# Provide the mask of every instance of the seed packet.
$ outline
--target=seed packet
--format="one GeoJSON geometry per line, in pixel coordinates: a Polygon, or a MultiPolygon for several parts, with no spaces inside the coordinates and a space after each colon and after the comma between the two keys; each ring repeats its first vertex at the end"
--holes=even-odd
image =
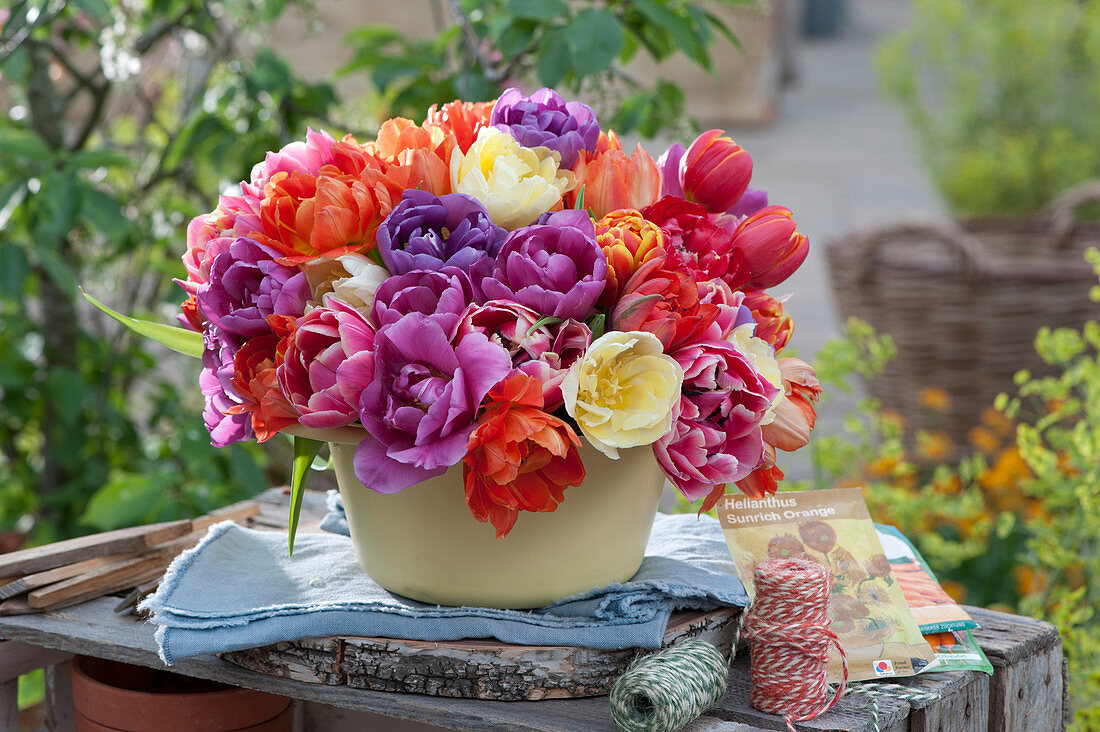
{"type": "MultiPolygon", "coordinates": [[[[850,681],[916,674],[935,658],[930,645],[924,640],[885,555],[859,488],[780,493],[759,499],[730,494],[715,506],[728,546],[750,598],[754,596],[753,570],[757,563],[770,558],[800,556],[811,559],[831,570],[834,591],[830,600],[831,629],[836,632],[847,655],[850,681]]],[[[829,681],[840,681],[841,673],[839,659],[830,659],[829,681]]]]}
{"type": "Polygon", "coordinates": [[[978,624],[942,589],[926,562],[912,543],[894,526],[875,525],[886,556],[890,563],[895,577],[922,633],[926,635],[977,628],[978,624]]]}
{"type": "Polygon", "coordinates": [[[957,630],[924,635],[925,639],[933,650],[936,658],[923,669],[921,673],[961,670],[976,670],[992,675],[993,667],[969,630],[957,630]]]}

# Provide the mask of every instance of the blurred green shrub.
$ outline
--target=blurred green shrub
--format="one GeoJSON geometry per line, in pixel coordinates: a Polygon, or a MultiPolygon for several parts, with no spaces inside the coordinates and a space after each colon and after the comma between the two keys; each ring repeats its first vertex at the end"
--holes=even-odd
{"type": "Polygon", "coordinates": [[[1086,179],[1100,177],[1100,18],[1100,0],[914,0],[912,25],[882,45],[877,58],[884,89],[902,108],[915,132],[922,156],[952,211],[960,217],[1033,215],[1061,191],[1086,179]]]}
{"type": "MultiPolygon", "coordinates": [[[[842,433],[816,436],[812,442],[815,470],[814,487],[862,485],[875,520],[896,525],[918,545],[955,599],[982,606],[1000,608],[1046,619],[1060,628],[1069,665],[1069,692],[1076,729],[1100,729],[1100,568],[1100,320],[1088,322],[1081,331],[1043,329],[1036,337],[1036,349],[1057,373],[1040,379],[1024,372],[1017,375],[1018,395],[1001,395],[967,436],[972,456],[956,466],[941,464],[954,448],[943,434],[935,431],[917,434],[914,448],[906,449],[904,422],[886,406],[867,399],[846,416],[842,433]]],[[[890,350],[887,337],[876,337],[866,325],[853,320],[847,327],[847,338],[831,342],[818,357],[826,395],[862,369],[879,370],[890,350]]],[[[934,413],[948,408],[946,392],[926,388],[920,402],[934,413]]],[[[1087,256],[1100,277],[1100,251],[1091,250],[1087,256]]],[[[1092,295],[1100,303],[1099,286],[1092,295]]]]}
{"type": "Polygon", "coordinates": [[[77,299],[78,281],[124,311],[170,320],[180,297],[170,279],[182,273],[183,231],[191,217],[210,208],[227,182],[245,178],[252,164],[326,114],[336,100],[330,85],[301,82],[284,59],[263,46],[246,53],[287,4],[281,0],[205,2],[191,0],[31,2],[25,0],[0,10],[0,66],[8,105],[0,120],[0,392],[0,529],[32,529],[32,541],[47,541],[81,532],[205,512],[266,488],[263,452],[252,444],[214,451],[202,425],[196,367],[143,344],[77,299]]]}
{"type": "MultiPolygon", "coordinates": [[[[381,96],[386,116],[404,116],[419,120],[429,105],[456,98],[472,101],[493,100],[505,87],[534,81],[541,85],[605,100],[598,112],[614,113],[604,126],[622,133],[636,130],[647,137],[684,121],[684,95],[676,85],[664,80],[638,80],[624,71],[624,66],[640,53],[658,62],[682,52],[704,71],[713,73],[710,48],[719,35],[739,47],[737,39],[705,3],[676,0],[608,0],[598,3],[557,0],[451,0],[448,5],[452,22],[438,35],[428,40],[410,40],[387,25],[360,27],[347,36],[354,55],[339,74],[364,73],[381,96]]],[[[722,0],[723,4],[747,4],[752,0],[722,0]]]]}

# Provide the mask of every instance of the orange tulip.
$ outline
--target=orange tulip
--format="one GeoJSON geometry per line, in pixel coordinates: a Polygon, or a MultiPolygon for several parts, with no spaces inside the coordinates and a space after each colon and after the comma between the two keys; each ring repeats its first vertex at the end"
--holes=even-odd
{"type": "Polygon", "coordinates": [[[584,188],[584,207],[589,209],[597,219],[617,209],[641,209],[656,202],[660,195],[661,185],[660,173],[654,159],[639,146],[629,157],[618,147],[618,139],[612,134],[609,138],[610,149],[590,156],[581,151],[575,166],[576,186],[565,196],[565,207],[575,207],[582,184],[584,188]]]}
{"type": "Polygon", "coordinates": [[[234,358],[234,386],[244,402],[230,408],[225,414],[249,413],[257,440],[261,442],[268,440],[284,428],[298,422],[299,413],[283,394],[276,377],[276,351],[281,338],[272,333],[253,338],[245,342],[234,358]]]}
{"type": "Polygon", "coordinates": [[[449,162],[451,154],[458,144],[453,134],[441,126],[429,124],[418,126],[410,120],[402,118],[387,120],[381,127],[376,142],[364,146],[367,151],[375,155],[384,163],[387,178],[402,189],[422,189],[438,196],[451,192],[449,162]]]}
{"type": "MultiPolygon", "coordinates": [[[[778,485],[784,478],[784,473],[775,463],[775,447],[765,444],[764,464],[752,472],[744,479],[736,483],[739,489],[746,495],[753,498],[761,498],[777,493],[778,485]]],[[[714,498],[715,504],[721,495],[714,498]]],[[[710,502],[713,495],[706,498],[710,502]]]]}
{"type": "Polygon", "coordinates": [[[803,361],[793,358],[778,359],[785,397],[779,401],[775,408],[773,421],[763,427],[764,442],[784,451],[794,451],[804,446],[808,441],[816,420],[816,412],[813,404],[817,399],[821,391],[814,369],[803,361]]]}
{"type": "Polygon", "coordinates": [[[597,304],[602,308],[609,308],[617,302],[627,282],[640,265],[663,254],[663,234],[659,226],[645,219],[638,210],[622,209],[607,214],[596,222],[597,241],[602,248],[608,264],[605,287],[597,304]]]}
{"type": "Polygon", "coordinates": [[[713,129],[701,134],[685,152],[680,164],[680,180],[686,199],[703,205],[710,213],[723,213],[735,205],[748,188],[752,173],[752,160],[748,153],[720,130],[713,129]]]}
{"type": "Polygon", "coordinates": [[[265,187],[261,211],[262,235],[256,236],[283,254],[283,263],[300,263],[320,257],[332,258],[356,251],[374,249],[374,231],[399,198],[402,189],[384,175],[376,162],[357,177],[341,173],[333,166],[324,166],[317,178],[301,172],[277,172],[265,187]]]}
{"type": "Polygon", "coordinates": [[[543,411],[542,385],[538,379],[519,372],[514,373],[489,391],[485,409],[468,443],[467,454],[463,459],[466,503],[478,521],[491,521],[499,538],[505,537],[513,527],[520,511],[553,512],[564,499],[565,487],[581,485],[586,475],[578,451],[580,440],[571,427],[561,420],[543,411]]]}
{"type": "Polygon", "coordinates": [[[787,344],[793,331],[793,322],[790,316],[784,315],[783,303],[785,298],[776,299],[761,290],[745,290],[744,305],[749,308],[757,325],[756,336],[772,345],[777,355],[787,344]]]}
{"type": "Polygon", "coordinates": [[[462,153],[466,153],[476,140],[480,129],[488,125],[495,102],[467,102],[456,100],[437,108],[434,104],[430,107],[424,125],[436,125],[453,134],[457,145],[462,153]]]}

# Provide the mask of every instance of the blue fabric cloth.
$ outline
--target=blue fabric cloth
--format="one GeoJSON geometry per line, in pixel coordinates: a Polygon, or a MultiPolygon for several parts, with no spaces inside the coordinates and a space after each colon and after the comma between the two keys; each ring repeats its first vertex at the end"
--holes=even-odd
{"type": "Polygon", "coordinates": [[[630,581],[595,589],[535,611],[448,607],[423,604],[389,593],[371,580],[359,567],[350,538],[333,534],[299,534],[293,559],[287,557],[285,533],[250,531],[228,521],[212,527],[200,544],[174,560],[157,592],[143,602],[141,608],[152,613],[160,656],[165,663],[196,655],[236,650],[307,637],[331,635],[375,636],[433,641],[491,637],[512,644],[586,646],[600,648],[659,647],[671,612],[677,609],[711,609],[726,605],[744,606],[748,602],[716,519],[683,514],[657,516],[642,566],[630,581]]]}

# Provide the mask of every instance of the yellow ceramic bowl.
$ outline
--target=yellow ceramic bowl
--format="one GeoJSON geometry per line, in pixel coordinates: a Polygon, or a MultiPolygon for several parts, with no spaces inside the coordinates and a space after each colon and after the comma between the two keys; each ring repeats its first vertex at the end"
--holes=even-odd
{"type": "Polygon", "coordinates": [[[352,460],[362,430],[351,428],[320,432],[295,428],[293,432],[329,442],[352,537],[360,564],[375,581],[392,592],[420,601],[445,605],[508,608],[535,608],[595,587],[630,579],[641,564],[665,479],[649,447],[620,450],[621,458],[613,461],[584,442],[580,453],[588,476],[581,486],[566,488],[564,502],[552,513],[522,512],[508,537],[497,539],[492,525],[474,520],[465,503],[461,463],[443,474],[395,494],[377,494],[355,479],[352,460]]]}

